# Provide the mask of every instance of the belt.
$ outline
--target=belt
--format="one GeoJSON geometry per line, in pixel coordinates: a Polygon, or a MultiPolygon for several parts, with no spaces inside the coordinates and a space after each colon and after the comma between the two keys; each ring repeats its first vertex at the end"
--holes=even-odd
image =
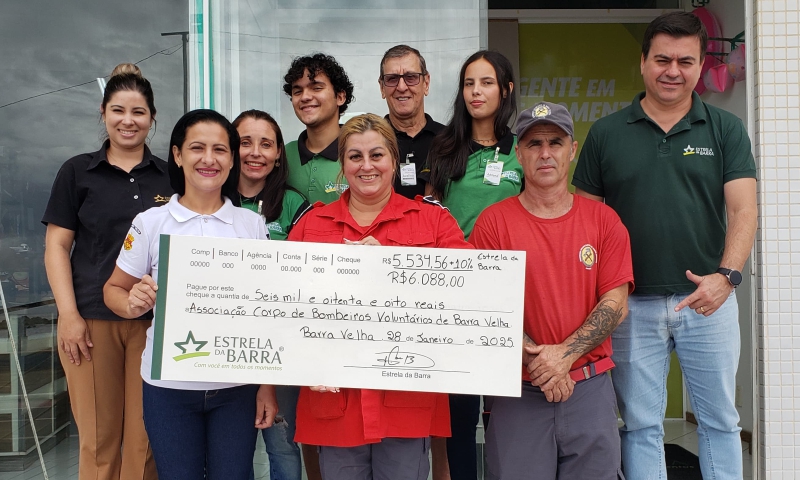
{"type": "Polygon", "coordinates": [[[597,361],[589,363],[576,369],[570,371],[569,374],[573,381],[578,382],[594,377],[611,369],[615,366],[611,358],[609,357],[605,357],[597,361]]]}

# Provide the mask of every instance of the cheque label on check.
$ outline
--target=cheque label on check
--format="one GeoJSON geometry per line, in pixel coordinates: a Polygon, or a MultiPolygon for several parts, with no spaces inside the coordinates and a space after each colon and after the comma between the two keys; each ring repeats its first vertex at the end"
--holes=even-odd
{"type": "Polygon", "coordinates": [[[342,387],[516,396],[520,395],[525,261],[525,252],[323,244],[161,235],[152,374],[153,379],[296,385],[325,385],[342,387]]]}

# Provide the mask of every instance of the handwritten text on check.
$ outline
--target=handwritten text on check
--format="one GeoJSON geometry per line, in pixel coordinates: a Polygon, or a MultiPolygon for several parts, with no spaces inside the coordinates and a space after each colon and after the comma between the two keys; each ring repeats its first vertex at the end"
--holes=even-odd
{"type": "Polygon", "coordinates": [[[525,252],[361,246],[173,236],[161,237],[153,379],[306,385],[519,396],[521,383],[521,354],[525,252]]]}

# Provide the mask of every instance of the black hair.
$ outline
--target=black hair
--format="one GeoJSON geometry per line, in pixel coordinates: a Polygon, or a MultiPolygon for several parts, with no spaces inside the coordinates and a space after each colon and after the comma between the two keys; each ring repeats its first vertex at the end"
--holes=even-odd
{"type": "Polygon", "coordinates": [[[302,78],[305,72],[308,71],[307,77],[312,81],[319,73],[324,73],[330,80],[334,90],[337,95],[341,92],[345,92],[345,101],[339,108],[339,114],[341,116],[346,111],[348,106],[355,98],[353,94],[354,87],[348,76],[343,68],[336,60],[333,56],[322,54],[324,53],[318,53],[308,56],[297,57],[293,60],[289,69],[284,78],[285,83],[283,87],[284,92],[291,98],[292,92],[292,84],[302,78]]]}
{"type": "Polygon", "coordinates": [[[428,74],[425,60],[418,49],[402,44],[401,44],[390,48],[385,53],[380,64],[380,79],[382,80],[384,73],[384,66],[387,60],[391,58],[402,58],[408,55],[415,55],[419,61],[421,72],[424,76],[428,74]]]}
{"type": "Polygon", "coordinates": [[[118,64],[112,72],[111,76],[105,87],[101,107],[104,112],[107,104],[114,94],[120,91],[135,91],[141,94],[145,99],[150,111],[151,117],[155,117],[156,113],[153,90],[149,81],[143,77],[141,71],[136,65],[128,63],[118,64]]]}
{"type": "Polygon", "coordinates": [[[689,36],[693,36],[697,38],[700,44],[700,62],[704,59],[706,53],[708,38],[707,32],[699,17],[689,12],[681,11],[676,11],[660,15],[649,24],[645,31],[642,43],[642,54],[645,59],[648,56],[652,40],[657,34],[665,34],[675,38],[681,38],[689,36]]]}
{"type": "Polygon", "coordinates": [[[181,149],[185,141],[187,132],[189,128],[199,123],[208,123],[220,125],[228,133],[229,141],[229,147],[231,151],[233,164],[228,176],[222,187],[221,195],[230,199],[235,198],[238,194],[238,183],[240,170],[239,151],[240,140],[236,128],[221,114],[213,110],[205,109],[197,109],[184,114],[177,122],[174,128],[170,139],[168,159],[168,169],[170,184],[173,190],[181,196],[185,194],[185,176],[182,168],[177,165],[173,152],[173,146],[181,149]]]}
{"type": "Polygon", "coordinates": [[[454,101],[452,118],[442,131],[433,140],[428,157],[428,163],[431,169],[430,180],[434,196],[444,200],[449,182],[460,179],[465,175],[468,158],[471,153],[472,129],[472,119],[466,106],[463,93],[466,68],[479,59],[487,60],[494,68],[501,94],[500,104],[494,120],[494,134],[498,140],[505,136],[509,131],[508,123],[516,111],[516,95],[514,90],[509,88],[509,84],[513,83],[513,68],[510,62],[504,55],[495,51],[481,50],[470,56],[464,63],[460,71],[458,88],[454,101]]]}
{"type": "MultiPolygon", "coordinates": [[[[270,124],[275,132],[277,145],[280,152],[273,170],[267,175],[264,186],[257,198],[262,204],[262,214],[267,222],[271,222],[277,219],[282,212],[284,195],[287,188],[288,174],[288,165],[284,141],[281,129],[274,118],[264,111],[252,109],[241,113],[232,123],[236,129],[246,119],[263,120],[270,124]]],[[[240,206],[240,201],[234,201],[235,205],[240,206]]]]}

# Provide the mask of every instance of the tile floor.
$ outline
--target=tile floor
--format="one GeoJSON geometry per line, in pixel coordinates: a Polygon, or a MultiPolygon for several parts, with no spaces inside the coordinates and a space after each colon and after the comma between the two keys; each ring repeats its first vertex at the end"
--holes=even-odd
{"type": "MultiPolygon", "coordinates": [[[[676,444],[697,455],[698,451],[698,442],[696,430],[696,425],[677,419],[673,420],[665,420],[664,425],[665,434],[664,439],[665,443],[676,444]]],[[[750,453],[748,443],[742,442],[743,460],[743,479],[748,480],[753,478],[751,451],[750,453]]]]}
{"type": "MultiPolygon", "coordinates": [[[[76,480],[78,465],[78,444],[76,436],[70,436],[45,454],[45,466],[50,480],[76,480]]],[[[679,445],[696,454],[697,450],[697,441],[696,426],[681,420],[666,420],[664,424],[665,434],[665,442],[679,445]]],[[[0,473],[0,480],[39,480],[44,478],[41,467],[38,462],[24,471],[0,473]]],[[[259,435],[259,443],[254,461],[255,475],[256,479],[269,480],[267,456],[262,441],[259,435]]],[[[752,466],[751,457],[747,444],[743,443],[744,471],[744,479],[752,479],[752,466]]],[[[479,428],[479,442],[483,441],[482,430],[479,428]]]]}

